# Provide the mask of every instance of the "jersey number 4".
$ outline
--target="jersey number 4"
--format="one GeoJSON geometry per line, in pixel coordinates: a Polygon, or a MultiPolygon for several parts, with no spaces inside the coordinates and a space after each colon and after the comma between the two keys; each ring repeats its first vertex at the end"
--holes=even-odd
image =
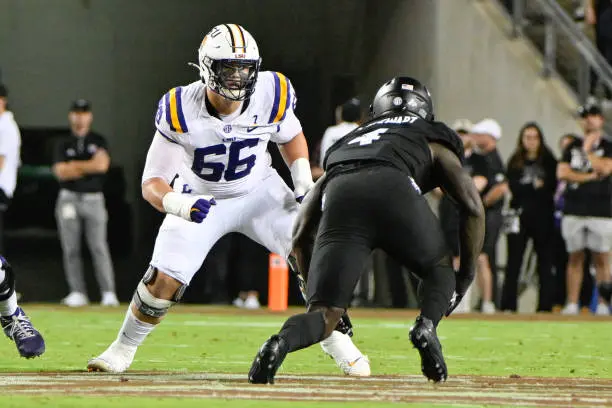
{"type": "Polygon", "coordinates": [[[364,134],[351,140],[348,144],[357,144],[357,143],[361,146],[372,144],[375,141],[379,140],[382,134],[386,132],[389,128],[381,128],[364,134]]]}
{"type": "Polygon", "coordinates": [[[252,168],[255,164],[256,158],[254,154],[241,159],[240,156],[242,149],[255,147],[258,143],[260,139],[246,139],[230,143],[229,148],[224,144],[221,144],[195,149],[192,169],[195,174],[202,179],[211,182],[219,182],[222,178],[226,181],[233,181],[246,176],[251,172],[252,168]],[[206,162],[207,157],[216,156],[225,156],[229,150],[227,165],[220,162],[206,162]]]}

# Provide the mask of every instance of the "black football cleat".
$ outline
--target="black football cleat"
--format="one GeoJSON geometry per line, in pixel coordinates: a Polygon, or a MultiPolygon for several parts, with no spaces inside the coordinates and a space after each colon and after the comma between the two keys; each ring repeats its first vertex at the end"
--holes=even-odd
{"type": "Polygon", "coordinates": [[[421,364],[422,372],[428,379],[437,383],[446,381],[448,373],[442,352],[442,348],[437,336],[436,330],[431,320],[420,315],[416,320],[415,324],[410,330],[409,334],[410,340],[414,346],[419,352],[421,359],[421,364]]]}
{"type": "Polygon", "coordinates": [[[248,379],[251,384],[274,384],[274,378],[278,369],[284,360],[287,354],[288,347],[285,341],[277,335],[272,335],[262,346],[256,356],[249,371],[248,379]]]}

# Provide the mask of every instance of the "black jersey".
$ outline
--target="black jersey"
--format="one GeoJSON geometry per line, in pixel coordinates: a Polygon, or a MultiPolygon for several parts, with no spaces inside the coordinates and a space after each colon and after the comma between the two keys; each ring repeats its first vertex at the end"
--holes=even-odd
{"type": "Polygon", "coordinates": [[[388,116],[377,118],[364,124],[345,136],[334,144],[329,150],[325,158],[324,169],[329,172],[335,165],[361,161],[376,161],[385,162],[399,169],[414,179],[424,194],[439,185],[431,176],[432,155],[428,143],[440,143],[455,153],[463,161],[463,145],[457,134],[442,122],[429,122],[411,114],[393,114],[388,116]]]}

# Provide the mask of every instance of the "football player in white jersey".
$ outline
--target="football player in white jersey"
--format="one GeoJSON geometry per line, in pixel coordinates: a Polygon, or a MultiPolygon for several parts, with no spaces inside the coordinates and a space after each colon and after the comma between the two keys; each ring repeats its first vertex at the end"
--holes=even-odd
{"type": "MultiPolygon", "coordinates": [[[[235,23],[215,26],[204,38],[198,52],[198,66],[201,79],[186,86],[173,88],[161,98],[155,120],[157,130],[149,149],[142,179],[142,195],[153,207],[167,214],[159,230],[149,268],[138,285],[117,338],[101,355],[89,361],[88,370],[119,373],[128,369],[134,358],[137,348],[166,314],[169,308],[179,300],[215,242],[227,233],[240,232],[274,252],[287,258],[291,251],[291,235],[299,201],[313,185],[306,140],[294,111],[296,100],[295,92],[288,78],[279,72],[259,71],[261,60],[255,39],[243,28],[235,23]],[[268,141],[275,142],[291,172],[294,188],[293,193],[273,168],[267,148],[268,141]]],[[[323,347],[347,375],[366,376],[370,374],[369,362],[356,347],[348,335],[336,331],[323,347]]]]}

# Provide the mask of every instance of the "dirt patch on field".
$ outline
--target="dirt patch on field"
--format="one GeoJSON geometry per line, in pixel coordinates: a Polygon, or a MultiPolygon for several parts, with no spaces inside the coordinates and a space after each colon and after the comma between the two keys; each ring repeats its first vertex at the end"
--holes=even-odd
{"type": "Polygon", "coordinates": [[[4,395],[17,395],[144,396],[167,398],[187,397],[204,398],[322,401],[374,401],[464,404],[571,407],[612,407],[612,380],[553,378],[509,378],[482,376],[453,376],[447,383],[436,385],[429,383],[421,376],[395,376],[373,377],[363,379],[335,376],[278,376],[276,385],[258,386],[248,384],[244,375],[196,373],[185,374],[150,372],[133,372],[126,375],[113,375],[94,373],[42,373],[38,374],[6,373],[0,376],[0,385],[4,395]]]}

